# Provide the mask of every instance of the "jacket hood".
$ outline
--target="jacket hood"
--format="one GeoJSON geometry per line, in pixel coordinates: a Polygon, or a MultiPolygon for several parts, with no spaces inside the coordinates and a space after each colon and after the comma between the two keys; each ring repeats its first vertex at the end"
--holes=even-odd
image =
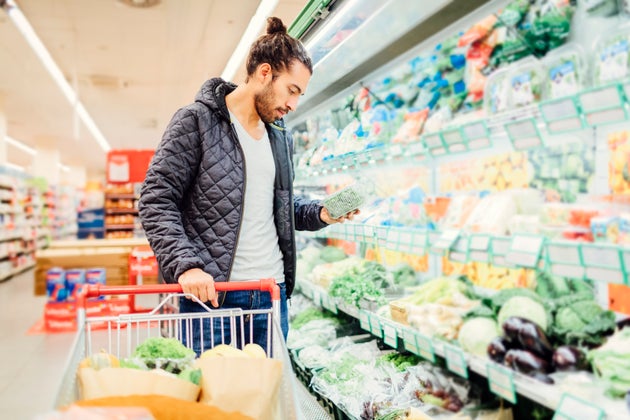
{"type": "Polygon", "coordinates": [[[213,78],[208,80],[204,83],[195,97],[195,102],[200,102],[207,106],[212,110],[224,116],[228,121],[230,118],[228,109],[226,104],[225,97],[236,88],[235,84],[226,81],[220,78],[213,78]]]}

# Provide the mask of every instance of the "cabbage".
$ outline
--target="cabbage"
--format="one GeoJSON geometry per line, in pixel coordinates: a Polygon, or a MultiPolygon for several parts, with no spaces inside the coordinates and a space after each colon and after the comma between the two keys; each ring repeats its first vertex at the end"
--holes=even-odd
{"type": "Polygon", "coordinates": [[[467,320],[462,326],[459,332],[458,339],[459,344],[462,349],[472,354],[484,357],[487,355],[487,348],[491,341],[501,334],[500,333],[497,323],[492,319],[485,317],[480,317],[467,320]]]}
{"type": "Polygon", "coordinates": [[[542,304],[528,297],[522,296],[514,296],[505,302],[498,313],[498,321],[501,326],[509,317],[514,316],[524,318],[537,324],[546,332],[549,325],[547,313],[542,304]]]}

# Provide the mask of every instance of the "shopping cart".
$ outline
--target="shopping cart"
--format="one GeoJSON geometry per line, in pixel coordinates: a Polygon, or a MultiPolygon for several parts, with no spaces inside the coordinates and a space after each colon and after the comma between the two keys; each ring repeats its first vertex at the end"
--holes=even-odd
{"type": "MultiPolygon", "coordinates": [[[[180,284],[168,284],[133,286],[119,286],[85,285],[78,297],[77,305],[78,330],[66,366],[55,404],[56,408],[67,406],[79,399],[77,376],[78,365],[86,356],[102,350],[121,358],[130,357],[136,346],[148,338],[160,336],[176,338],[181,341],[184,336],[193,337],[190,333],[194,321],[203,326],[203,319],[209,319],[210,330],[202,333],[214,337],[213,325],[219,320],[222,329],[229,329],[232,342],[223,344],[241,345],[247,342],[246,333],[251,338],[253,334],[253,322],[247,331],[245,319],[249,316],[266,315],[268,324],[267,347],[268,356],[278,359],[282,362],[283,372],[279,390],[282,419],[329,419],[327,413],[313,401],[295,377],[290,361],[289,354],[279,325],[280,315],[280,291],[273,278],[249,282],[216,282],[215,287],[218,292],[257,290],[270,293],[273,307],[266,309],[249,310],[235,309],[212,309],[200,302],[193,296],[183,294],[180,284]],[[141,294],[159,294],[160,301],[154,309],[146,313],[135,313],[112,316],[86,317],[86,303],[88,299],[109,295],[138,295],[141,294]],[[182,295],[196,300],[205,307],[206,312],[190,313],[177,313],[177,303],[182,295]]],[[[193,345],[192,340],[186,340],[186,344],[190,349],[193,345]]],[[[220,334],[221,343],[225,335],[220,334]]]]}

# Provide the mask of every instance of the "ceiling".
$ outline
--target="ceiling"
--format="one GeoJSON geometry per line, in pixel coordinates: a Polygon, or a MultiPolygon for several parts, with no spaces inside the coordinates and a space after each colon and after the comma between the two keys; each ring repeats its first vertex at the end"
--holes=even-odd
{"type": "MultiPolygon", "coordinates": [[[[113,149],[155,149],[172,114],[180,107],[191,102],[202,83],[208,78],[220,75],[258,6],[259,0],[162,0],[154,7],[132,7],[119,0],[15,0],[18,5],[70,83],[78,92],[79,98],[113,149]]],[[[4,11],[0,11],[0,110],[7,122],[7,134],[38,150],[58,150],[63,165],[86,168],[88,178],[103,177],[107,156],[83,124],[79,123],[74,110],[4,11]]],[[[280,0],[272,15],[279,16],[289,27],[308,0],[280,0]]],[[[33,161],[33,156],[12,146],[7,146],[7,161],[29,168],[33,161]]],[[[242,82],[245,74],[242,66],[233,81],[242,82]]]]}

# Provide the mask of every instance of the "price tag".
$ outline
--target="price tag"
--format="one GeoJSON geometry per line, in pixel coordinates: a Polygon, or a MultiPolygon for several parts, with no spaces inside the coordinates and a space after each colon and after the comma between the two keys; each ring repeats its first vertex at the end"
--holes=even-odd
{"type": "Polygon", "coordinates": [[[554,275],[562,277],[568,277],[576,279],[582,279],[585,275],[585,268],[581,266],[573,265],[567,265],[555,263],[552,263],[551,267],[551,271],[554,275]]]}
{"type": "Polygon", "coordinates": [[[362,329],[366,331],[370,331],[370,320],[369,313],[365,311],[359,311],[359,321],[361,329],[362,329]]]}
{"type": "Polygon", "coordinates": [[[491,242],[492,246],[492,252],[494,257],[499,256],[505,256],[509,252],[511,245],[511,239],[506,237],[494,237],[491,242]]]}
{"type": "Polygon", "coordinates": [[[333,314],[337,314],[338,313],[338,309],[332,297],[327,294],[322,294],[321,297],[321,303],[323,308],[333,313],[333,314]]]}
{"type": "Polygon", "coordinates": [[[381,321],[382,328],[383,338],[384,343],[395,349],[397,348],[398,344],[398,334],[397,330],[395,326],[388,322],[381,321]]]}
{"type": "Polygon", "coordinates": [[[425,148],[422,142],[420,142],[410,143],[407,149],[409,155],[412,156],[422,155],[424,153],[425,149],[425,148]]]}
{"type": "Polygon", "coordinates": [[[480,139],[470,140],[468,143],[468,149],[471,150],[477,150],[490,147],[491,143],[489,138],[478,138],[480,139]]]}
{"type": "Polygon", "coordinates": [[[544,238],[540,236],[531,236],[517,235],[512,238],[511,246],[506,257],[506,261],[511,264],[523,267],[533,268],[537,266],[544,243],[544,238]]]}
{"type": "Polygon", "coordinates": [[[418,355],[431,362],[435,364],[435,354],[433,345],[433,341],[428,337],[422,334],[416,333],[414,339],[415,337],[416,346],[418,350],[418,355]]]}
{"type": "Polygon", "coordinates": [[[617,270],[621,270],[621,262],[620,249],[615,246],[604,246],[603,244],[591,245],[587,245],[583,244],[581,247],[582,253],[582,260],[585,266],[590,266],[599,267],[617,270]]]}
{"type": "Polygon", "coordinates": [[[446,154],[447,150],[443,147],[439,147],[439,148],[430,149],[429,152],[432,156],[440,156],[446,154]]]}
{"type": "Polygon", "coordinates": [[[515,149],[520,150],[536,147],[542,145],[542,139],[535,122],[533,119],[528,119],[511,123],[505,125],[505,128],[512,143],[515,149]]]}
{"type": "Polygon", "coordinates": [[[389,152],[392,157],[398,157],[402,155],[403,154],[403,150],[401,145],[399,144],[395,144],[390,147],[389,152]]]}
{"type": "Polygon", "coordinates": [[[408,351],[419,356],[420,352],[418,348],[418,344],[416,341],[416,332],[408,328],[401,329],[404,348],[408,351]]]}
{"type": "Polygon", "coordinates": [[[436,250],[440,252],[446,251],[450,249],[460,236],[461,231],[457,229],[447,229],[438,237],[436,241],[432,243],[432,249],[436,250]]]}
{"type": "Polygon", "coordinates": [[[621,251],[623,263],[626,270],[626,271],[630,270],[630,249],[622,249],[621,251]]]}
{"type": "Polygon", "coordinates": [[[365,237],[373,238],[375,234],[375,229],[373,226],[369,225],[365,225],[363,231],[365,237]]]}
{"type": "Polygon", "coordinates": [[[514,404],[516,403],[516,395],[514,381],[513,371],[509,369],[494,363],[487,363],[487,374],[490,390],[495,394],[514,404]]]}
{"type": "Polygon", "coordinates": [[[400,232],[399,240],[401,244],[403,244],[409,245],[413,244],[413,233],[404,230],[400,232]]]}
{"type": "Polygon", "coordinates": [[[467,151],[466,145],[462,143],[461,144],[449,145],[448,148],[448,152],[451,153],[458,153],[467,151]]]}
{"type": "Polygon", "coordinates": [[[604,410],[584,400],[566,393],[564,393],[561,398],[560,402],[553,418],[554,420],[558,419],[577,420],[583,419],[596,420],[600,420],[606,417],[604,410]]]}
{"type": "Polygon", "coordinates": [[[469,124],[462,127],[462,131],[464,135],[469,141],[479,139],[483,139],[488,137],[488,131],[486,125],[482,122],[477,122],[469,124]]]}
{"type": "Polygon", "coordinates": [[[590,113],[594,111],[598,111],[605,107],[607,108],[620,107],[622,106],[620,94],[616,86],[608,87],[588,92],[582,93],[579,98],[582,109],[586,113],[590,113]]]}
{"type": "Polygon", "coordinates": [[[626,115],[623,108],[614,108],[612,109],[594,112],[587,114],[586,117],[587,123],[592,126],[624,121],[626,119],[626,115]]]}
{"type": "Polygon", "coordinates": [[[549,259],[554,263],[560,263],[574,265],[581,265],[580,253],[579,252],[579,246],[576,244],[566,243],[556,243],[552,242],[547,245],[547,250],[549,259]]]}
{"type": "Polygon", "coordinates": [[[459,129],[455,129],[457,130],[451,130],[442,132],[441,135],[445,145],[450,146],[458,144],[462,144],[464,143],[464,139],[462,134],[459,129]]]}
{"type": "Polygon", "coordinates": [[[313,289],[313,303],[317,306],[322,307],[322,295],[319,290],[313,289]]]}
{"type": "Polygon", "coordinates": [[[624,276],[622,272],[617,270],[613,270],[604,268],[594,267],[586,267],[585,272],[585,277],[592,280],[597,281],[608,283],[624,284],[625,282],[624,276]]]}
{"type": "Polygon", "coordinates": [[[474,234],[469,237],[469,242],[468,246],[469,250],[469,259],[474,261],[485,262],[489,262],[489,255],[490,237],[487,235],[482,235],[474,234]]]}
{"type": "Polygon", "coordinates": [[[375,149],[377,150],[372,150],[371,153],[372,160],[378,162],[385,160],[385,152],[381,149],[375,149]]]}
{"type": "Polygon", "coordinates": [[[387,238],[386,240],[388,249],[396,249],[399,243],[400,232],[398,229],[391,227],[387,232],[387,238]]]}
{"type": "Polygon", "coordinates": [[[452,372],[468,380],[468,371],[466,362],[464,356],[463,352],[460,348],[445,344],[444,347],[444,356],[446,360],[447,364],[447,368],[452,372]]]}
{"type": "Polygon", "coordinates": [[[431,134],[424,136],[424,145],[425,143],[427,149],[432,149],[440,147],[443,147],[441,137],[439,133],[434,133],[436,134],[431,134]]]}
{"type": "Polygon", "coordinates": [[[382,337],[382,331],[381,322],[379,318],[374,315],[370,313],[369,315],[370,331],[373,335],[380,337],[382,337]]]}
{"type": "Polygon", "coordinates": [[[551,121],[564,120],[570,118],[574,118],[579,117],[578,110],[574,102],[571,98],[567,98],[555,101],[541,104],[540,109],[542,114],[546,120],[551,121]]]}

